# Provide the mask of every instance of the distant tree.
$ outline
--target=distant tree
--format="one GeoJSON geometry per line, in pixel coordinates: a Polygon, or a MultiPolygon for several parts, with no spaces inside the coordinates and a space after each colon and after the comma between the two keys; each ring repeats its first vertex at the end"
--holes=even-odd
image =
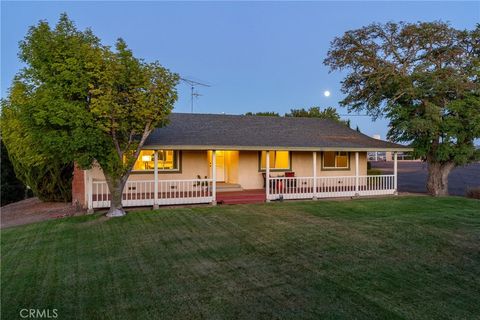
{"type": "Polygon", "coordinates": [[[280,116],[279,113],[275,112],[258,112],[254,113],[252,112],[248,112],[244,114],[248,116],[274,116],[278,117],[280,116]]]}
{"type": "Polygon", "coordinates": [[[125,214],[122,204],[122,195],[124,187],[145,140],[155,128],[166,124],[170,113],[177,98],[175,87],[179,79],[177,75],[162,67],[158,62],[146,63],[134,57],[124,41],[119,38],[113,51],[108,47],[101,45],[100,40],[89,30],[79,31],[64,13],[55,28],[51,29],[47,23],[43,21],[31,28],[20,46],[20,57],[26,66],[17,76],[13,84],[7,103],[9,109],[19,113],[32,132],[32,140],[43,146],[56,157],[65,161],[75,161],[83,168],[89,168],[95,162],[99,164],[106,178],[111,196],[111,206],[106,216],[121,216],[125,214]]]}
{"type": "Polygon", "coordinates": [[[361,132],[358,125],[356,127],[356,131],[359,132],[361,132]]]}
{"type": "Polygon", "coordinates": [[[290,112],[285,114],[285,117],[305,117],[325,119],[329,119],[350,126],[350,120],[342,120],[336,109],[332,107],[328,107],[323,110],[320,109],[320,107],[310,107],[308,110],[304,108],[298,109],[291,109],[290,112]]]}
{"type": "Polygon", "coordinates": [[[342,92],[347,95],[341,104],[354,111],[364,110],[375,119],[383,114],[391,121],[388,136],[393,141],[409,143],[416,150],[416,155],[424,158],[428,164],[427,190],[431,195],[438,196],[448,194],[448,175],[455,166],[466,164],[480,158],[473,145],[475,139],[480,137],[480,58],[480,24],[473,30],[458,30],[443,22],[419,23],[402,23],[373,24],[359,29],[346,32],[342,37],[335,38],[324,62],[332,70],[347,70],[348,74],[342,82],[342,92]]]}
{"type": "Polygon", "coordinates": [[[13,166],[8,156],[8,152],[3,142],[4,141],[0,141],[1,147],[1,206],[14,202],[22,200],[26,197],[27,193],[27,187],[16,177],[13,166]]]}

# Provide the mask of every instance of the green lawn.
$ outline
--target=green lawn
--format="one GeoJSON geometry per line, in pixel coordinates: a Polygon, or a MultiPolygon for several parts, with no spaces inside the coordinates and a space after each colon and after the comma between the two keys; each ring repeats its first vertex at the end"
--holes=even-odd
{"type": "Polygon", "coordinates": [[[208,207],[165,209],[130,213],[127,217],[108,220],[98,215],[69,218],[2,230],[1,287],[2,319],[18,319],[20,308],[58,309],[59,319],[159,319],[243,319],[302,318],[321,319],[338,318],[383,319],[480,318],[480,201],[453,197],[447,198],[412,197],[345,201],[296,202],[208,207]]]}

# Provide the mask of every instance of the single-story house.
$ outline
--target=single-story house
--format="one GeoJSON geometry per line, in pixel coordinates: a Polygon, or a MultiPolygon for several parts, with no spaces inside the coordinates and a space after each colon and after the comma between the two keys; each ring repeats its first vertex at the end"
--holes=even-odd
{"type": "MultiPolygon", "coordinates": [[[[380,151],[400,152],[413,150],[402,145],[371,138],[334,121],[312,118],[250,116],[217,114],[193,114],[173,113],[167,126],[154,130],[144,145],[124,190],[124,206],[151,206],[199,203],[217,203],[229,198],[248,200],[249,197],[268,201],[282,199],[312,199],[326,197],[347,197],[369,195],[397,194],[396,156],[393,175],[367,175],[367,152],[380,151]]],[[[75,169],[73,183],[73,202],[90,209],[108,207],[110,203],[108,189],[103,173],[97,165],[89,170],[75,169]]]]}

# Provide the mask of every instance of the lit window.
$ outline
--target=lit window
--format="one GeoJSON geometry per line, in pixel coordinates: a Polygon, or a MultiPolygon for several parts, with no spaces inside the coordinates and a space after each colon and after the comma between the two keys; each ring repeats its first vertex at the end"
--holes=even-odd
{"type": "MultiPolygon", "coordinates": [[[[178,156],[179,152],[172,150],[158,150],[158,171],[174,171],[178,170],[178,156]]],[[[154,150],[141,150],[139,156],[134,164],[133,171],[154,171],[154,150]]]]}
{"type": "Polygon", "coordinates": [[[347,169],[349,166],[349,156],[348,152],[335,152],[329,151],[327,152],[323,152],[323,168],[342,169],[347,169]]]}
{"type": "MultiPolygon", "coordinates": [[[[288,151],[270,151],[269,157],[270,167],[271,170],[290,170],[290,152],[288,151]]],[[[266,170],[266,151],[262,151],[261,154],[260,169],[262,170],[266,170]]]]}
{"type": "Polygon", "coordinates": [[[178,151],[170,150],[159,150],[158,153],[158,169],[161,170],[174,170],[178,169],[177,163],[178,155],[177,157],[178,151]]]}

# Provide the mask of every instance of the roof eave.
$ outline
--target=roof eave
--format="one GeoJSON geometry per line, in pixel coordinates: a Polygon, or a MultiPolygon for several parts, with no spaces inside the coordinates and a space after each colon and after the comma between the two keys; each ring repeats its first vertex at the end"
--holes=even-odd
{"type": "Polygon", "coordinates": [[[394,147],[340,147],[298,147],[276,146],[241,146],[219,145],[144,145],[142,149],[157,149],[180,150],[234,150],[251,151],[274,150],[297,151],[347,151],[370,152],[382,152],[386,151],[399,152],[413,151],[414,149],[406,146],[394,147]]]}

